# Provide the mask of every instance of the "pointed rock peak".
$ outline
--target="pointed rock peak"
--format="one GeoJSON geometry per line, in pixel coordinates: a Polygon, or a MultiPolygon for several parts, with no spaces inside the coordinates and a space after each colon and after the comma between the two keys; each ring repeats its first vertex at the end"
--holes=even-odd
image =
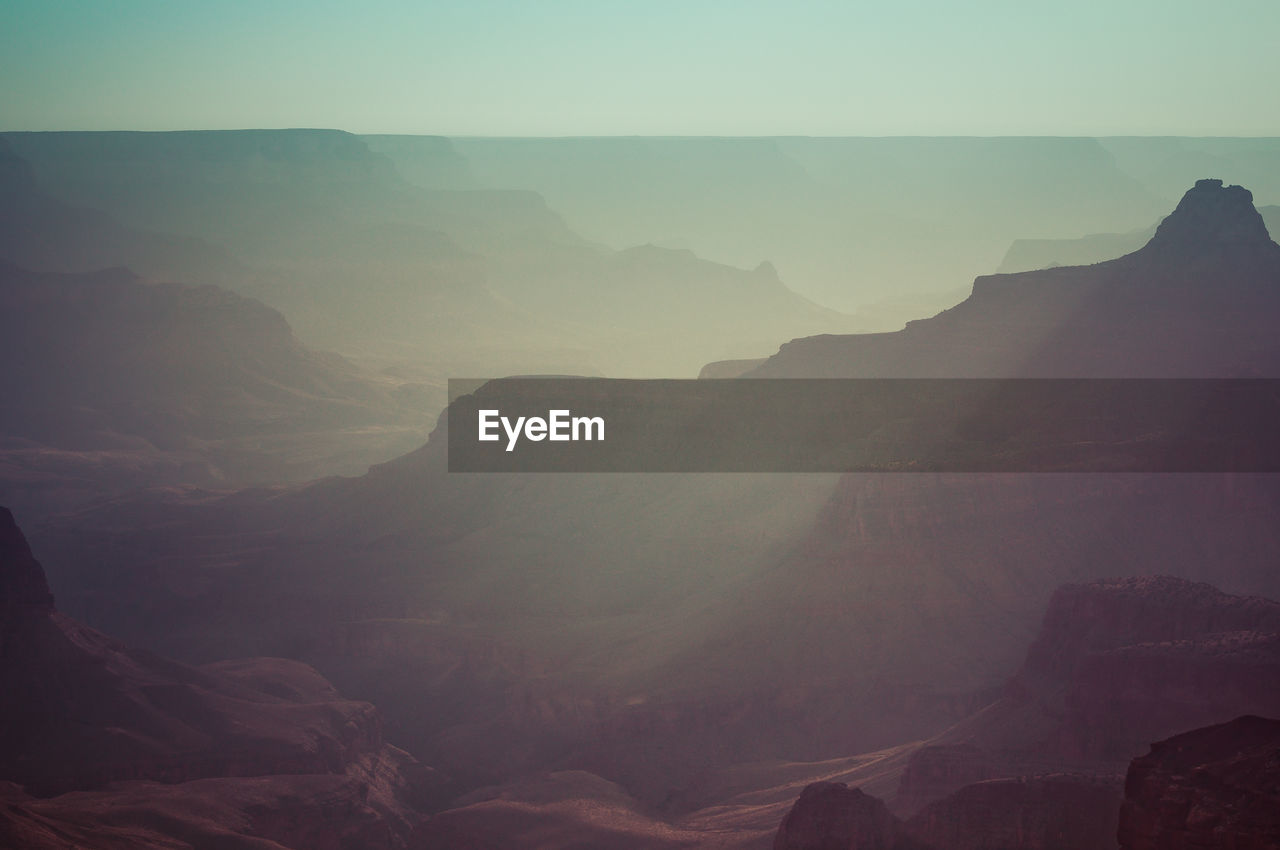
{"type": "Polygon", "coordinates": [[[771,280],[780,280],[775,266],[769,261],[766,260],[759,263],[753,271],[754,274],[771,280]]]}
{"type": "Polygon", "coordinates": [[[1221,179],[1201,179],[1187,191],[1172,214],[1163,220],[1148,246],[1161,250],[1191,250],[1232,245],[1254,245],[1271,243],[1271,238],[1261,216],[1253,205],[1253,198],[1250,191],[1238,185],[1224,186],[1221,179]]]}
{"type": "Polygon", "coordinates": [[[43,570],[33,556],[25,538],[8,509],[0,506],[0,625],[7,621],[11,616],[22,610],[53,611],[53,600],[43,570]]]}

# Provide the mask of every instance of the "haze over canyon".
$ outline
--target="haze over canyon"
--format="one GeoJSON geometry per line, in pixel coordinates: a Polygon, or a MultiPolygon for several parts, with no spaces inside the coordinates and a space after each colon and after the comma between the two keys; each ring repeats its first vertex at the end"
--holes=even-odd
{"type": "MultiPolygon", "coordinates": [[[[22,848],[866,848],[1068,850],[1279,846],[1280,479],[1269,473],[1030,472],[590,474],[449,472],[449,381],[531,375],[736,381],[842,379],[1280,379],[1280,140],[1271,138],[813,137],[452,138],[317,130],[0,132],[0,649],[0,845],[22,848]]],[[[704,434],[705,420],[671,410],[671,433],[704,434]]],[[[1213,410],[1188,409],[1167,430],[1212,421],[1213,410]]],[[[889,436],[929,433],[906,421],[886,425],[889,436]]]]}

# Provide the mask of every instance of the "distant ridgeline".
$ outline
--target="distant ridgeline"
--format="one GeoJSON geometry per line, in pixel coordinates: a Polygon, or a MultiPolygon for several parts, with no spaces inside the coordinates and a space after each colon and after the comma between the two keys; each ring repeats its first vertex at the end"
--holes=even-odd
{"type": "Polygon", "coordinates": [[[519,379],[490,384],[475,395],[454,399],[449,420],[450,468],[455,471],[686,471],[1278,471],[1276,378],[1280,378],[1280,246],[1272,241],[1247,189],[1207,178],[1196,183],[1143,248],[1122,258],[1092,266],[982,277],[962,304],[892,334],[812,337],[793,341],[753,368],[747,363],[740,378],[686,382],[626,382],[519,379]],[[478,416],[541,417],[554,409],[604,418],[609,439],[589,445],[513,431],[505,442],[477,438],[478,416]]]}

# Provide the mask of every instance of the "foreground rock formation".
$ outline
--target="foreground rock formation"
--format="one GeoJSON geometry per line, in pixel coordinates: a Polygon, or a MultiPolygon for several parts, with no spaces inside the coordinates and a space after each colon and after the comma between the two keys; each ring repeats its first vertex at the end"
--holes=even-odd
{"type": "Polygon", "coordinates": [[[889,812],[882,801],[839,783],[821,782],[807,786],[792,809],[783,820],[773,845],[774,850],[846,850],[851,847],[860,850],[910,850],[918,846],[906,833],[902,823],[889,812]]]}
{"type": "Polygon", "coordinates": [[[28,848],[79,847],[282,846],[305,848],[403,846],[421,816],[412,808],[433,785],[430,771],[383,741],[379,716],[373,705],[344,699],[308,665],[281,659],[255,659],[192,667],[131,649],[57,612],[41,568],[8,510],[0,507],[0,800],[0,845],[28,848]]]}
{"type": "Polygon", "coordinates": [[[1166,576],[1145,576],[1062,586],[1054,595],[1022,667],[1006,684],[998,700],[945,732],[915,754],[903,774],[894,807],[909,813],[969,783],[996,778],[1064,770],[1086,771],[1100,776],[1119,775],[1129,759],[1143,752],[1150,740],[1249,713],[1280,715],[1280,604],[1270,599],[1229,595],[1209,585],[1166,576]]]}
{"type": "Polygon", "coordinates": [[[1144,576],[1063,586],[1055,593],[1023,665],[996,701],[915,751],[906,762],[892,810],[864,790],[883,793],[884,782],[869,775],[866,789],[847,789],[843,783],[817,783],[806,788],[778,829],[775,850],[926,847],[935,850],[1062,850],[1114,847],[1117,821],[1127,849],[1226,847],[1275,847],[1277,781],[1280,723],[1249,716],[1155,744],[1149,755],[1134,759],[1122,792],[1123,767],[1147,748],[1146,740],[1249,713],[1280,715],[1280,602],[1226,594],[1209,585],[1163,576],[1144,576]]]}
{"type": "Polygon", "coordinates": [[[1133,761],[1125,782],[1125,799],[1120,815],[1118,836],[1122,850],[1188,850],[1212,847],[1251,850],[1280,847],[1280,720],[1246,716],[1220,725],[1195,730],[1153,744],[1148,754],[1133,761]]]}

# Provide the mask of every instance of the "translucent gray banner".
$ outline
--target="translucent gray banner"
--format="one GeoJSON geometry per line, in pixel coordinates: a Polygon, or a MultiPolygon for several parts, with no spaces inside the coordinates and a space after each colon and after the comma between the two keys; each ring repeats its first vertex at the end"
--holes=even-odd
{"type": "Polygon", "coordinates": [[[507,378],[490,381],[451,381],[447,419],[449,466],[451,472],[902,472],[933,471],[1000,472],[1280,472],[1280,381],[1265,379],[1146,380],[982,379],[832,379],[626,380],[575,378],[507,378]]]}

